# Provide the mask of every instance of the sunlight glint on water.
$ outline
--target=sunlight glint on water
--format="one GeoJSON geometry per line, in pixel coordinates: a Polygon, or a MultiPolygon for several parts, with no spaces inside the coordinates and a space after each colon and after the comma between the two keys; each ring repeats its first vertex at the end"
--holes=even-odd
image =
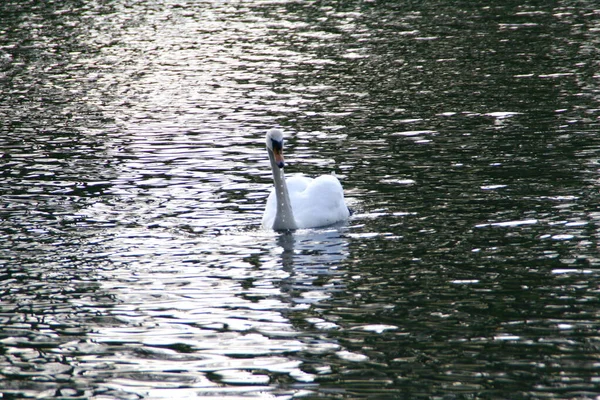
{"type": "MultiPolygon", "coordinates": [[[[279,374],[288,374],[299,382],[312,383],[315,377],[301,370],[299,360],[284,356],[302,351],[316,354],[335,351],[343,348],[334,341],[308,344],[295,338],[300,334],[285,315],[294,309],[303,310],[342,288],[334,279],[341,271],[326,269],[324,265],[337,265],[345,256],[345,242],[336,230],[298,232],[295,236],[282,237],[275,243],[273,234],[256,232],[205,238],[190,235],[187,240],[158,233],[156,228],[151,233],[140,231],[139,236],[131,236],[113,239],[121,251],[110,258],[114,267],[103,280],[102,290],[115,296],[118,302],[103,318],[109,322],[90,336],[94,343],[118,352],[118,348],[141,348],[124,362],[117,357],[95,357],[81,367],[84,371],[111,365],[111,376],[161,376],[170,370],[177,371],[177,382],[181,382],[181,371],[189,376],[191,387],[217,393],[227,393],[220,386],[205,380],[192,378],[194,372],[211,372],[219,382],[237,385],[266,385],[271,379],[259,372],[264,370],[279,374]],[[324,278],[331,282],[319,289],[314,286],[314,280],[324,278]],[[279,244],[270,253],[260,254],[268,243],[279,244]],[[306,257],[299,253],[305,247],[320,253],[306,257]],[[165,242],[174,247],[165,248],[165,242]]],[[[129,391],[139,385],[133,381],[117,379],[109,386],[129,391]]],[[[142,393],[152,386],[143,386],[137,389],[142,393]]],[[[260,391],[271,391],[270,386],[261,386],[260,391]]]]}

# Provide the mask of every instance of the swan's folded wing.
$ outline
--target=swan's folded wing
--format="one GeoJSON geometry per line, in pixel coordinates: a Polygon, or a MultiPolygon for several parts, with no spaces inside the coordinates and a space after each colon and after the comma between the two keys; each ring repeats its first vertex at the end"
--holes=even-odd
{"type": "MultiPolygon", "coordinates": [[[[309,228],[330,225],[340,221],[346,220],[349,216],[349,212],[344,199],[343,189],[338,179],[331,175],[324,175],[314,179],[302,177],[304,181],[296,183],[298,188],[303,184],[306,184],[303,190],[295,191],[293,195],[290,190],[290,195],[295,217],[298,227],[305,228],[309,228]]],[[[287,185],[290,186],[289,180],[287,185]]]]}
{"type": "Polygon", "coordinates": [[[293,197],[296,196],[296,193],[301,193],[305,191],[311,184],[315,179],[300,175],[294,175],[286,178],[286,182],[291,199],[293,205],[293,197]]]}
{"type": "Polygon", "coordinates": [[[265,209],[262,218],[262,223],[261,221],[263,227],[268,229],[272,229],[276,216],[277,209],[276,202],[275,190],[272,189],[267,199],[265,209]]]}

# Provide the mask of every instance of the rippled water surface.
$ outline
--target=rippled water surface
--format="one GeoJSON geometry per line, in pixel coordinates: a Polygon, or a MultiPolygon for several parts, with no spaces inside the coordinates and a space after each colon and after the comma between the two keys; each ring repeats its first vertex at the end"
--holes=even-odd
{"type": "Polygon", "coordinates": [[[392,2],[382,1],[319,2],[281,1],[59,1],[7,0],[0,2],[0,398],[182,399],[187,398],[596,398],[600,381],[600,258],[598,254],[599,118],[600,12],[593,1],[392,2]],[[262,211],[272,182],[263,138],[267,128],[280,126],[288,133],[286,174],[337,174],[354,214],[346,225],[287,233],[270,232],[259,227],[262,211]]]}

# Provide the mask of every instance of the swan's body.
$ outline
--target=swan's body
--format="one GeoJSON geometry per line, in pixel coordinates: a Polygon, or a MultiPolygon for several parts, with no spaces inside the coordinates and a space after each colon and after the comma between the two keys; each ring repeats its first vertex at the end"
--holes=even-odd
{"type": "Polygon", "coordinates": [[[271,129],[266,135],[267,147],[273,175],[274,187],[268,198],[261,224],[266,228],[277,230],[288,230],[321,227],[347,220],[350,214],[344,199],[343,189],[338,179],[332,175],[323,175],[314,179],[302,176],[295,176],[286,180],[283,171],[284,164],[282,151],[283,147],[283,133],[277,129],[271,129]]]}

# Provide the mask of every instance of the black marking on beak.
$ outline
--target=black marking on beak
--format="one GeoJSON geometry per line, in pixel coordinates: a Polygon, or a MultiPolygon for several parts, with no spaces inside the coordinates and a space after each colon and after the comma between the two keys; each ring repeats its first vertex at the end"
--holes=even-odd
{"type": "Polygon", "coordinates": [[[281,153],[283,148],[283,141],[278,141],[274,139],[271,139],[272,144],[272,148],[274,152],[281,153]]]}

